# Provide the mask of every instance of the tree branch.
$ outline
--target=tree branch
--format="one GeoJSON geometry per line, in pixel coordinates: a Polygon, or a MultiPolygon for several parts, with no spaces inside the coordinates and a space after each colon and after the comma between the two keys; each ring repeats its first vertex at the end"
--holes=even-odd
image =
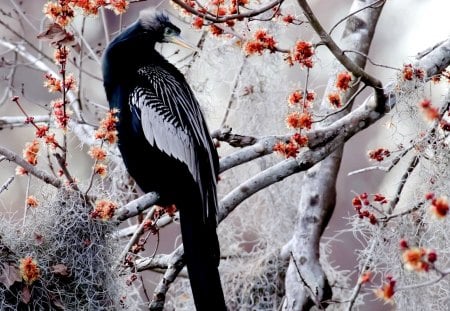
{"type": "Polygon", "coordinates": [[[17,164],[25,169],[29,173],[35,176],[46,183],[50,184],[59,189],[62,185],[62,181],[56,178],[44,171],[37,168],[29,163],[17,154],[10,150],[0,145],[0,154],[6,157],[6,159],[17,164]]]}

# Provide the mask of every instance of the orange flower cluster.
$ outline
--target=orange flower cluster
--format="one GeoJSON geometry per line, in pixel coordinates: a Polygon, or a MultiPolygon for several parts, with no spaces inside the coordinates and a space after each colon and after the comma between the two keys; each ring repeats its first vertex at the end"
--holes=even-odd
{"type": "Polygon", "coordinates": [[[350,83],[352,80],[352,75],[347,71],[345,71],[338,74],[337,77],[335,85],[338,90],[343,92],[347,91],[350,87],[350,83]]]}
{"type": "Polygon", "coordinates": [[[404,80],[412,81],[414,78],[421,80],[423,80],[425,76],[425,71],[419,68],[412,68],[414,67],[410,64],[405,64],[402,71],[402,76],[404,80]]]}
{"type": "Polygon", "coordinates": [[[44,5],[43,12],[46,16],[48,18],[62,27],[66,27],[67,25],[71,23],[75,15],[74,11],[69,1],[60,0],[56,2],[49,1],[44,5]]]}
{"type": "Polygon", "coordinates": [[[338,108],[342,107],[342,103],[340,95],[338,92],[332,92],[328,94],[327,98],[332,107],[337,108],[338,108]]]}
{"type": "Polygon", "coordinates": [[[31,195],[27,197],[25,202],[28,207],[37,207],[39,203],[37,199],[32,195],[31,195]]]}
{"type": "Polygon", "coordinates": [[[64,46],[62,46],[55,49],[54,55],[54,59],[55,63],[61,65],[66,64],[69,53],[69,49],[64,46]]]}
{"type": "Polygon", "coordinates": [[[23,158],[29,163],[34,166],[38,165],[37,164],[37,161],[38,153],[40,149],[40,145],[38,140],[34,139],[32,142],[26,143],[25,148],[23,151],[23,158]]]}
{"type": "Polygon", "coordinates": [[[19,260],[19,267],[20,275],[24,281],[28,284],[31,284],[37,280],[40,276],[40,269],[37,264],[37,261],[28,255],[27,257],[23,258],[19,260]]]}
{"type": "Polygon", "coordinates": [[[295,133],[295,134],[291,136],[289,143],[279,142],[274,146],[273,150],[283,155],[287,158],[294,157],[296,157],[301,147],[307,146],[308,140],[307,136],[302,135],[298,133],[295,133]]]}
{"type": "Polygon", "coordinates": [[[91,217],[94,218],[99,218],[105,221],[109,220],[113,217],[118,205],[114,202],[106,199],[101,199],[96,202],[94,211],[91,212],[91,217]]]}
{"type": "Polygon", "coordinates": [[[101,120],[100,123],[99,127],[95,133],[95,137],[96,139],[100,139],[104,141],[106,141],[111,144],[117,142],[117,133],[116,124],[119,120],[117,116],[115,115],[119,112],[118,111],[117,109],[113,109],[109,111],[108,111],[104,119],[101,120]]]}
{"type": "Polygon", "coordinates": [[[107,166],[105,164],[101,163],[96,163],[94,167],[94,173],[99,175],[99,176],[103,178],[106,177],[107,173],[107,166]]]}
{"type": "MultiPolygon", "coordinates": [[[[95,133],[95,138],[102,140],[101,145],[103,145],[103,142],[106,141],[111,144],[117,142],[117,136],[116,123],[118,122],[118,118],[116,115],[118,111],[114,109],[108,112],[103,120],[101,120],[100,125],[98,129],[95,133]]],[[[98,163],[105,161],[107,154],[105,150],[100,146],[92,146],[88,152],[91,157],[96,161],[93,168],[93,172],[103,178],[106,177],[108,172],[107,165],[103,163],[98,163]]]]}
{"type": "Polygon", "coordinates": [[[89,151],[88,154],[94,159],[100,161],[104,161],[106,158],[107,153],[106,152],[104,149],[98,146],[92,146],[89,151]]]}
{"type": "Polygon", "coordinates": [[[291,113],[287,116],[285,121],[288,128],[299,129],[311,129],[312,124],[313,120],[311,113],[307,112],[300,112],[296,111],[291,113]]]}
{"type": "Polygon", "coordinates": [[[379,149],[369,150],[368,155],[371,160],[374,160],[380,162],[384,160],[385,158],[390,157],[391,154],[389,150],[384,148],[377,148],[379,149]]]}
{"type": "Polygon", "coordinates": [[[55,118],[56,122],[61,129],[65,130],[67,127],[70,117],[69,118],[70,111],[66,108],[65,110],[65,104],[62,99],[59,99],[52,101],[51,106],[52,104],[53,112],[53,117],[55,118]]]}
{"type": "Polygon", "coordinates": [[[200,17],[195,17],[192,22],[192,26],[196,29],[201,29],[204,25],[204,19],[200,17]]]}
{"type": "Polygon", "coordinates": [[[303,41],[302,42],[301,40],[296,42],[295,46],[292,52],[287,56],[286,60],[292,67],[296,62],[298,63],[303,67],[308,68],[312,68],[314,64],[312,58],[315,52],[313,46],[311,42],[303,41]]]}
{"type": "Polygon", "coordinates": [[[396,282],[393,278],[392,276],[387,276],[386,279],[387,279],[387,283],[385,283],[381,288],[374,290],[375,294],[378,298],[382,299],[387,303],[392,303],[392,297],[394,296],[395,292],[395,288],[396,282]]]}
{"type": "Polygon", "coordinates": [[[78,8],[81,9],[85,15],[97,15],[100,7],[108,8],[112,10],[117,14],[122,14],[127,10],[129,3],[127,0],[59,0],[57,1],[49,1],[44,5],[43,12],[48,18],[62,27],[66,27],[70,23],[71,23],[75,15],[74,9],[78,8]]]}
{"type": "Polygon", "coordinates": [[[273,54],[276,50],[276,42],[273,37],[273,36],[267,34],[266,30],[260,29],[254,33],[253,39],[248,41],[245,46],[245,50],[248,55],[257,54],[262,55],[262,54],[264,50],[269,50],[271,54],[272,52],[273,54]]]}
{"type": "Polygon", "coordinates": [[[304,108],[305,109],[310,108],[312,104],[316,98],[316,93],[313,91],[307,91],[306,98],[306,100],[304,100],[304,94],[301,90],[297,90],[295,91],[289,95],[288,100],[288,104],[291,106],[300,106],[304,108]]]}
{"type": "Polygon", "coordinates": [[[426,119],[432,121],[437,120],[441,117],[440,116],[438,108],[434,107],[429,99],[424,99],[419,103],[419,107],[420,107],[426,119]]]}
{"type": "Polygon", "coordinates": [[[417,272],[428,272],[429,270],[437,259],[437,255],[435,251],[421,247],[409,247],[409,246],[406,240],[402,239],[400,242],[400,247],[403,252],[402,255],[403,262],[406,269],[417,272]]]}
{"type": "Polygon", "coordinates": [[[431,201],[431,204],[430,209],[434,216],[439,219],[445,218],[449,211],[449,205],[448,200],[447,198],[443,196],[436,198],[434,194],[435,193],[429,193],[425,196],[426,200],[431,201]]]}
{"type": "Polygon", "coordinates": [[[57,92],[61,92],[62,90],[62,84],[60,80],[55,77],[51,74],[47,73],[44,77],[44,87],[48,89],[48,91],[52,93],[57,92]]]}

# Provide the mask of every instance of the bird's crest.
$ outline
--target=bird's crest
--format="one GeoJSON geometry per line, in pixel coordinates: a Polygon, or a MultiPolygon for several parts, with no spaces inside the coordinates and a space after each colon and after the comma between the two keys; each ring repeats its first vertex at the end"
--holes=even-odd
{"type": "Polygon", "coordinates": [[[165,12],[159,11],[153,8],[149,8],[140,12],[139,19],[141,25],[146,29],[152,31],[156,31],[161,28],[166,26],[169,22],[170,23],[168,15],[165,12]]]}

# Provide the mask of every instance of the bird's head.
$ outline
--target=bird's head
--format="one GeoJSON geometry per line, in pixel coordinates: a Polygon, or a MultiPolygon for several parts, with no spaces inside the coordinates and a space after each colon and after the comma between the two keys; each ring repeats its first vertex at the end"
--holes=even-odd
{"type": "Polygon", "coordinates": [[[148,9],[140,12],[139,18],[139,22],[145,34],[147,34],[153,38],[157,42],[168,42],[177,44],[184,47],[196,50],[196,48],[181,38],[180,35],[181,30],[178,27],[171,23],[168,17],[165,13],[152,9],[148,9]]]}

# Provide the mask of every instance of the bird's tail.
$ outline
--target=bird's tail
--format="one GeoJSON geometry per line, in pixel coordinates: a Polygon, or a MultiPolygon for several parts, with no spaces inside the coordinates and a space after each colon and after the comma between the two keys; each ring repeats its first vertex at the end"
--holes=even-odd
{"type": "MultiPolygon", "coordinates": [[[[187,200],[179,206],[182,237],[184,248],[184,257],[187,267],[194,300],[197,311],[221,311],[226,309],[218,268],[220,260],[220,252],[218,239],[216,231],[216,224],[215,220],[204,220],[202,211],[199,207],[200,202],[197,196],[197,199],[187,200]]],[[[190,197],[196,197],[192,193],[190,197]]]]}

